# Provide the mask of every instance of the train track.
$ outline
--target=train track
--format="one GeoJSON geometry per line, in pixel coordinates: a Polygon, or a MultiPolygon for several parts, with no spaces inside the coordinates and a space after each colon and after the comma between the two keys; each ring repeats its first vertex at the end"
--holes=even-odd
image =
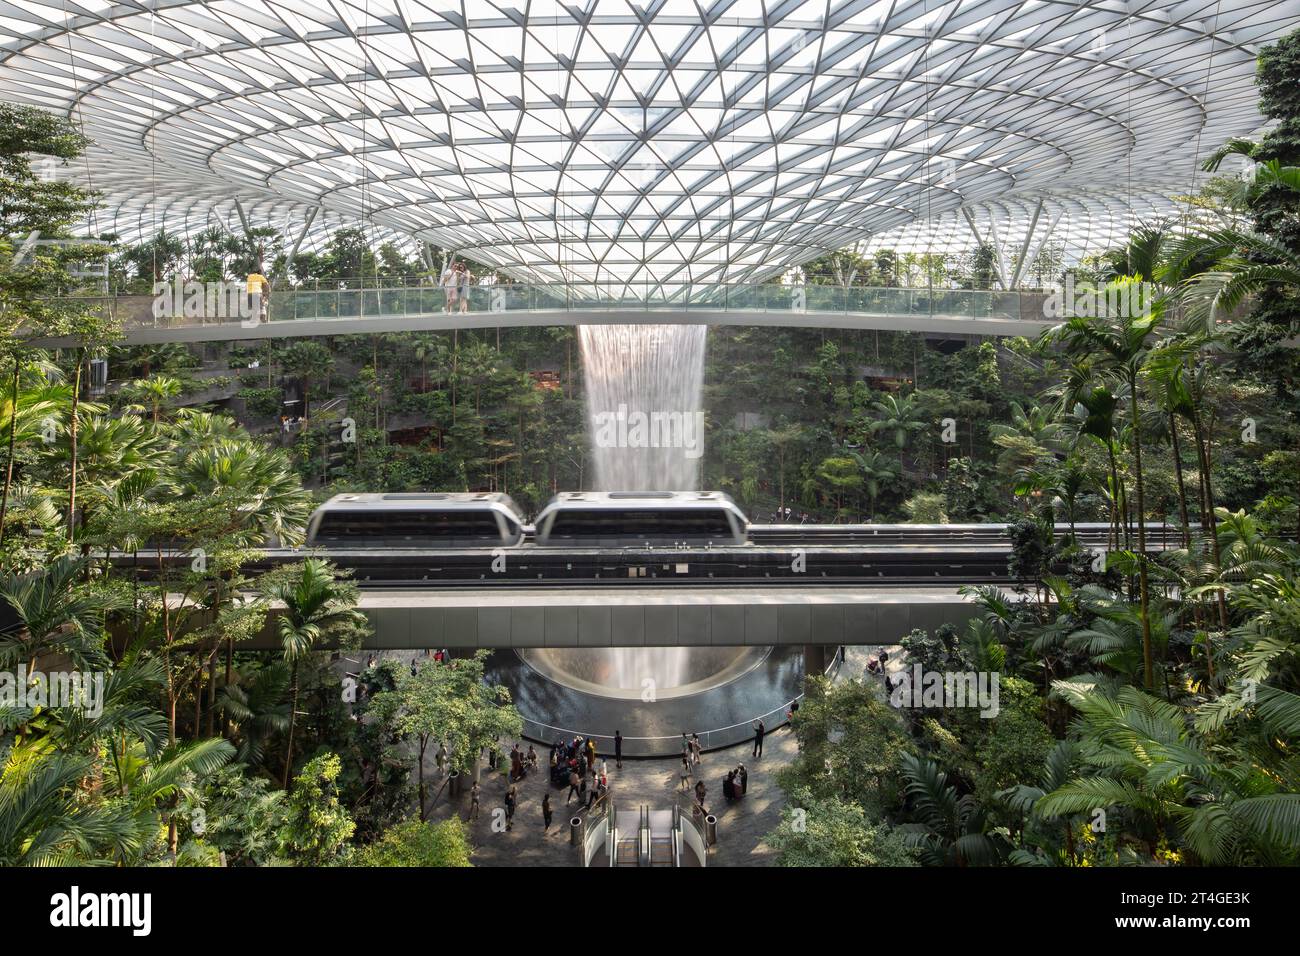
{"type": "MultiPolygon", "coordinates": [[[[325,557],[348,571],[361,587],[379,589],[623,587],[889,587],[1011,583],[1008,564],[1011,549],[1002,526],[751,526],[751,544],[743,546],[672,548],[555,548],[526,543],[512,548],[444,550],[420,549],[271,549],[246,569],[254,574],[313,555],[325,557]]],[[[145,551],[110,554],[113,565],[153,579],[160,566],[175,572],[194,560],[189,553],[145,551]]],[[[1105,549],[1108,539],[1104,526],[1079,529],[1083,547],[1105,549]]],[[[1151,528],[1150,550],[1162,550],[1164,535],[1151,528]]]]}

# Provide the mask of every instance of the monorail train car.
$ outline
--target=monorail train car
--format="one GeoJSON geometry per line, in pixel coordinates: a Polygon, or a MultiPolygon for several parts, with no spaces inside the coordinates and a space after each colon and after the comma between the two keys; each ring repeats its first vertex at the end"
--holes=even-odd
{"type": "Polygon", "coordinates": [[[731,498],[723,492],[575,492],[558,494],[541,512],[536,520],[535,539],[539,546],[616,547],[691,545],[745,545],[748,540],[748,520],[731,498]]]}
{"type": "Polygon", "coordinates": [[[506,547],[518,546],[524,535],[522,520],[517,507],[508,495],[494,493],[359,493],[337,495],[317,508],[308,523],[306,546],[340,549],[394,548],[399,549],[506,547]]]}

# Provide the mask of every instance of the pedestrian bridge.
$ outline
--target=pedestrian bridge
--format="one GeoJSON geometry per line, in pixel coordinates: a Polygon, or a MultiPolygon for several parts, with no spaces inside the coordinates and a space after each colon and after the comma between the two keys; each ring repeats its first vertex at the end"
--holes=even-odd
{"type": "MultiPolygon", "coordinates": [[[[874,288],[831,285],[681,284],[650,287],[541,284],[479,285],[471,288],[464,311],[446,312],[446,295],[438,286],[426,284],[371,288],[276,287],[263,310],[243,309],[248,318],[215,316],[200,307],[163,309],[161,299],[146,295],[94,296],[60,300],[115,318],[125,333],[125,344],[154,344],[395,332],[604,324],[695,324],[909,331],[948,336],[1032,336],[1055,322],[1045,315],[1046,292],[1004,292],[975,290],[874,288]]],[[[31,344],[47,347],[72,345],[71,339],[31,335],[31,344]]]]}

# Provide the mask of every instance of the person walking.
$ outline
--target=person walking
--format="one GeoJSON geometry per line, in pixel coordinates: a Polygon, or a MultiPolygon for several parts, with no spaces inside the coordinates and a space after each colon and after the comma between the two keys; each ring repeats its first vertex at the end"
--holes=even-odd
{"type": "Polygon", "coordinates": [[[542,807],[544,822],[544,833],[548,833],[553,821],[553,814],[551,804],[551,795],[548,791],[544,797],[542,807]]]}
{"type": "Polygon", "coordinates": [[[566,801],[566,807],[575,794],[579,794],[579,789],[583,778],[576,771],[571,771],[569,779],[570,787],[566,801]]]}
{"type": "Polygon", "coordinates": [[[616,730],[614,738],[616,765],[617,769],[622,769],[622,752],[623,738],[620,731],[616,730]]]}
{"type": "Polygon", "coordinates": [[[698,734],[693,732],[690,739],[692,762],[696,768],[700,765],[702,754],[702,745],[698,734]]]}
{"type": "Polygon", "coordinates": [[[471,800],[469,820],[477,820],[479,815],[479,784],[477,780],[472,785],[470,793],[471,800]]]}
{"type": "Polygon", "coordinates": [[[681,789],[684,791],[688,789],[691,777],[691,767],[689,755],[683,752],[681,763],[680,778],[681,776],[681,789]]]}
{"type": "Polygon", "coordinates": [[[760,719],[755,721],[755,731],[752,757],[757,758],[762,756],[765,731],[765,726],[762,720],[760,719]]]}
{"type": "Polygon", "coordinates": [[[506,829],[509,832],[512,828],[513,817],[517,806],[517,786],[512,784],[507,792],[505,799],[505,804],[507,824],[506,829]]]}

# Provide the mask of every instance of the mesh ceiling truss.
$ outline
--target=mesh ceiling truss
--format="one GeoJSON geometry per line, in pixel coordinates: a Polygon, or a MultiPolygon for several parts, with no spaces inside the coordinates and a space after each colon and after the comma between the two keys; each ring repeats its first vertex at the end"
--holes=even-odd
{"type": "Polygon", "coordinates": [[[1071,243],[1104,241],[1136,216],[1158,214],[1194,183],[1196,159],[1228,138],[1258,130],[1254,64],[1259,47],[1300,26],[1300,0],[721,0],[438,2],[434,0],[154,0],[0,0],[0,78],[5,98],[70,115],[96,143],[70,173],[104,193],[93,229],[131,236],[231,225],[235,199],[253,224],[293,231],[314,207],[316,231],[343,223],[364,223],[379,235],[421,238],[525,278],[630,281],[741,280],[772,275],[827,250],[889,237],[946,247],[972,242],[964,210],[1013,236],[1041,201],[1071,243]]]}

